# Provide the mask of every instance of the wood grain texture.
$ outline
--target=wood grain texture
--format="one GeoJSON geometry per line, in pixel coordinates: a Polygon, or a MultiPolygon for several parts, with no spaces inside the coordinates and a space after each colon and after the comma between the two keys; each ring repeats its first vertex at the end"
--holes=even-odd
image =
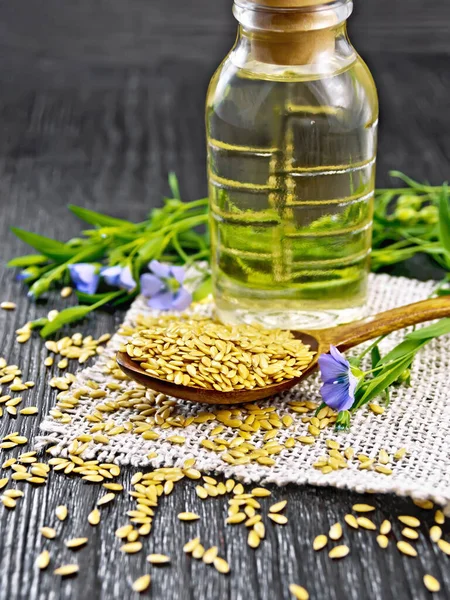
{"type": "MultiPolygon", "coordinates": [[[[168,170],[176,170],[186,199],[206,194],[203,105],[207,81],[233,35],[234,23],[224,25],[230,7],[226,1],[166,2],[164,12],[156,9],[156,3],[131,0],[125,17],[120,2],[66,2],[1,2],[0,129],[0,251],[1,263],[27,249],[7,231],[12,224],[64,239],[76,234],[80,225],[66,210],[69,202],[139,220],[168,192],[166,178],[168,170]],[[163,28],[172,28],[172,41],[160,48],[163,28]],[[210,33],[192,37],[203,28],[210,33]],[[210,14],[204,23],[198,13],[210,14]]],[[[314,600],[430,599],[421,578],[428,571],[443,583],[438,600],[450,598],[448,559],[427,539],[432,514],[420,511],[407,500],[308,487],[273,489],[273,500],[288,498],[289,524],[283,528],[269,525],[267,539],[256,553],[247,547],[244,526],[224,526],[226,508],[224,500],[199,501],[191,483],[180,484],[158,511],[153,531],[141,556],[122,556],[113,530],[126,522],[125,513],[129,506],[125,496],[118,497],[114,506],[104,508],[103,523],[93,530],[85,521],[101,489],[53,474],[47,488],[32,490],[29,486],[15,513],[0,509],[0,600],[104,600],[136,598],[130,587],[132,580],[146,572],[153,573],[152,591],[145,596],[160,600],[289,600],[288,583],[305,584],[314,600]],[[362,531],[345,533],[352,549],[349,557],[333,564],[324,553],[313,554],[311,540],[345,515],[355,501],[369,501],[378,507],[376,522],[402,514],[417,514],[423,518],[418,560],[402,556],[393,548],[401,528],[396,524],[389,550],[378,549],[374,534],[362,531]],[[182,544],[198,532],[207,545],[217,544],[230,562],[233,573],[227,578],[183,555],[182,544]],[[39,574],[34,565],[35,557],[44,546],[52,552],[52,568],[75,557],[82,571],[77,578],[61,582],[49,572],[39,574]],[[68,504],[71,517],[59,527],[57,541],[42,540],[38,527],[55,524],[54,509],[60,503],[68,504]],[[159,569],[148,566],[144,556],[153,550],[171,555],[172,566],[159,569]],[[90,543],[76,554],[64,548],[63,539],[86,534],[90,543]],[[181,524],[175,516],[187,507],[201,514],[201,520],[195,524],[181,524]]],[[[382,122],[378,173],[380,185],[389,185],[388,168],[402,169],[415,177],[437,183],[448,177],[450,147],[448,135],[448,57],[444,54],[424,56],[404,44],[392,54],[381,35],[385,23],[404,23],[407,35],[413,36],[419,24],[443,30],[448,26],[449,5],[440,0],[425,8],[418,0],[408,2],[409,15],[401,13],[398,3],[365,1],[357,9],[374,14],[373,32],[378,30],[378,42],[367,42],[367,58],[376,75],[382,101],[382,122]]],[[[21,347],[15,343],[15,328],[65,301],[29,303],[22,288],[2,266],[0,273],[0,300],[19,299],[16,313],[0,312],[1,355],[22,366],[24,373],[38,384],[26,397],[26,404],[38,404],[42,415],[54,404],[56,394],[46,385],[50,374],[41,367],[46,353],[39,338],[21,347]]],[[[115,329],[122,315],[103,312],[85,322],[79,329],[98,335],[115,329]]],[[[0,436],[18,429],[32,439],[40,417],[5,418],[0,419],[0,436]]],[[[427,279],[439,272],[424,260],[416,260],[390,271],[427,279]]],[[[123,473],[128,488],[132,470],[123,473]]]]}

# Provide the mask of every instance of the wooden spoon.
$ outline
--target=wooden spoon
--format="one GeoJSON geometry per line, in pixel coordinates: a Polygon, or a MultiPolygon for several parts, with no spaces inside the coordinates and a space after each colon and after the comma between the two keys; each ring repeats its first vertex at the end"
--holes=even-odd
{"type": "Polygon", "coordinates": [[[343,351],[358,345],[364,342],[406,327],[432,320],[450,316],[450,297],[441,297],[427,300],[387,311],[360,321],[327,329],[298,331],[292,332],[296,339],[300,339],[314,351],[315,355],[307,369],[299,377],[261,388],[255,388],[251,390],[238,390],[230,392],[225,392],[181,385],[151,376],[125,353],[121,352],[117,353],[117,362],[124,373],[137,382],[156,391],[178,398],[200,403],[213,404],[234,404],[251,402],[275,395],[282,391],[290,389],[312,373],[315,369],[320,355],[328,352],[331,344],[343,351]]]}

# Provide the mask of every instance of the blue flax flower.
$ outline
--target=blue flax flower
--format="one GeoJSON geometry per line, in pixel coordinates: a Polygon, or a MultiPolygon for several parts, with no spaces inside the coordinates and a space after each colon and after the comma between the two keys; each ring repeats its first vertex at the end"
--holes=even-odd
{"type": "Polygon", "coordinates": [[[337,411],[344,411],[351,408],[355,399],[355,390],[358,383],[357,377],[352,373],[350,364],[336,347],[330,345],[330,354],[322,354],[318,359],[323,385],[320,391],[325,404],[337,411]]]}
{"type": "Polygon", "coordinates": [[[96,293],[100,278],[97,266],[87,263],[77,263],[75,264],[69,264],[68,266],[71,278],[77,290],[80,292],[91,295],[96,293]]]}
{"type": "Polygon", "coordinates": [[[124,267],[118,265],[116,266],[102,268],[101,274],[107,284],[112,287],[117,287],[128,291],[129,292],[133,291],[137,286],[137,284],[133,277],[130,267],[128,265],[124,267]]]}
{"type": "Polygon", "coordinates": [[[152,260],[148,265],[152,273],[146,273],[141,276],[141,290],[143,295],[148,298],[148,306],[153,309],[164,310],[183,311],[192,303],[192,295],[182,285],[185,278],[185,270],[181,267],[174,266],[163,264],[156,260],[152,260]]]}

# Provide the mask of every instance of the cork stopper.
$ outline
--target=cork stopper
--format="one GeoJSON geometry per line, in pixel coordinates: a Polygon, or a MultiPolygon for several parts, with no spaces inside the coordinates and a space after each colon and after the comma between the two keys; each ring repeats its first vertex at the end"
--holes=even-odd
{"type": "Polygon", "coordinates": [[[288,10],[276,10],[285,9],[305,8],[317,6],[325,6],[335,0],[245,0],[249,8],[265,7],[269,10],[252,10],[251,24],[246,35],[250,40],[253,54],[256,60],[266,63],[278,65],[308,65],[316,63],[333,54],[335,49],[335,32],[333,28],[340,22],[333,10],[288,10]]]}

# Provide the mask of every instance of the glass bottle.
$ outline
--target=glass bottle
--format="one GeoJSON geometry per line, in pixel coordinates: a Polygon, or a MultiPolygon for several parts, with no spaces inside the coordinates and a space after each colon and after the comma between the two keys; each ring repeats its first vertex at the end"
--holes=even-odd
{"type": "Polygon", "coordinates": [[[352,0],[235,0],[233,11],[239,23],[238,40],[213,77],[208,91],[206,113],[213,283],[218,316],[225,322],[257,322],[271,328],[293,329],[326,327],[360,318],[365,310],[371,243],[378,112],[377,92],[370,72],[349,41],[345,22],[352,11],[352,0]]]}

